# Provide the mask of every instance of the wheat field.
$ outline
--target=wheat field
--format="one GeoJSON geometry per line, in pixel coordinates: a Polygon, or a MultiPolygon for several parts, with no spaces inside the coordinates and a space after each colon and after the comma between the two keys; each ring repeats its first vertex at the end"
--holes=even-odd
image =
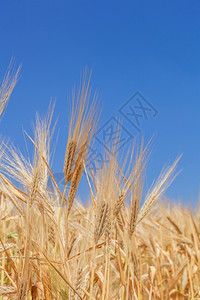
{"type": "MultiPolygon", "coordinates": [[[[24,156],[12,145],[1,140],[0,151],[0,299],[125,299],[200,299],[200,233],[199,210],[193,213],[188,209],[177,205],[164,198],[165,191],[177,175],[177,165],[180,157],[176,158],[173,163],[163,170],[145,195],[143,189],[146,166],[150,155],[151,141],[147,145],[143,142],[139,145],[134,145],[122,162],[117,156],[107,153],[109,161],[97,174],[93,173],[87,160],[88,152],[98,122],[100,109],[95,95],[91,102],[90,76],[83,76],[78,92],[73,94],[68,136],[66,136],[66,150],[63,160],[64,187],[61,191],[51,169],[51,144],[55,127],[52,121],[54,104],[50,105],[46,118],[42,119],[37,115],[34,136],[27,133],[27,138],[31,141],[34,148],[34,158],[24,156]],[[85,172],[90,192],[90,198],[87,205],[75,199],[81,178],[85,172]]],[[[2,115],[18,78],[19,70],[14,73],[10,65],[0,88],[0,115],[2,115]]]]}

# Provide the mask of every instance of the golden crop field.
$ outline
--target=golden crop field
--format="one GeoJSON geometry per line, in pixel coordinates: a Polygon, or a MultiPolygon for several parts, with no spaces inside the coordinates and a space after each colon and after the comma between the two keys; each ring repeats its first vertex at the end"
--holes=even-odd
{"type": "MultiPolygon", "coordinates": [[[[174,204],[163,196],[165,191],[177,175],[179,157],[170,165],[162,171],[147,193],[143,192],[145,169],[150,155],[151,141],[147,145],[143,142],[139,145],[134,145],[122,162],[116,155],[109,155],[109,162],[97,174],[93,173],[87,162],[87,156],[98,121],[100,108],[95,97],[89,106],[90,90],[90,80],[83,76],[83,80],[77,93],[72,98],[72,108],[68,136],[66,136],[66,151],[63,159],[64,189],[61,191],[51,170],[50,153],[54,127],[52,123],[53,105],[51,105],[44,119],[37,117],[34,136],[27,134],[35,150],[33,160],[29,157],[24,157],[11,143],[5,143],[1,136],[0,153],[0,299],[7,299],[106,299],[121,299],[125,300],[136,299],[200,299],[200,225],[198,208],[195,214],[188,209],[174,204]],[[87,205],[75,200],[82,174],[85,173],[90,191],[90,198],[87,205]]],[[[0,88],[0,114],[2,114],[17,81],[19,70],[14,74],[10,68],[0,88]]]]}

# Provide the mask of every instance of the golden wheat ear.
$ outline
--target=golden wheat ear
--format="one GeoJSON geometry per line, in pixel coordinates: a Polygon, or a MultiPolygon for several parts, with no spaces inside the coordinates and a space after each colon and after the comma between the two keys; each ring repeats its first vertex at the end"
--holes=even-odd
{"type": "Polygon", "coordinates": [[[87,155],[88,151],[97,123],[96,111],[97,109],[96,94],[93,95],[92,101],[90,106],[91,91],[90,86],[91,72],[90,72],[87,80],[87,72],[83,73],[83,74],[79,89],[77,95],[74,94],[72,98],[72,107],[70,123],[69,127],[68,140],[65,154],[63,170],[65,179],[65,188],[71,180],[71,185],[69,194],[68,207],[68,213],[69,213],[73,203],[81,176],[83,172],[83,165],[87,155]]]}
{"type": "Polygon", "coordinates": [[[139,212],[137,220],[137,224],[146,216],[151,208],[159,199],[165,191],[170,185],[173,181],[177,175],[176,173],[174,176],[174,172],[180,159],[182,155],[180,155],[174,162],[171,166],[162,171],[158,179],[153,187],[148,193],[145,200],[143,205],[139,212]]]}
{"type": "Polygon", "coordinates": [[[16,72],[14,72],[13,67],[13,60],[11,59],[8,69],[3,79],[2,83],[0,87],[0,117],[1,117],[6,106],[8,102],[12,92],[16,84],[18,79],[21,67],[20,65],[16,72]]]}
{"type": "Polygon", "coordinates": [[[67,146],[65,156],[64,162],[64,166],[63,170],[65,179],[65,183],[66,185],[69,180],[71,178],[69,178],[72,171],[74,161],[75,151],[76,153],[77,144],[74,140],[70,140],[70,141],[67,146]]]}

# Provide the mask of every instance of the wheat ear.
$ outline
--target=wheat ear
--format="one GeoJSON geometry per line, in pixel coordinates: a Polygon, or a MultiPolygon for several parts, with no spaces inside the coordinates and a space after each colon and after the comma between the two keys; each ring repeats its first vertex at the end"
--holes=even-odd
{"type": "Polygon", "coordinates": [[[72,180],[70,187],[68,199],[68,201],[67,214],[68,216],[72,207],[73,203],[77,190],[79,184],[83,171],[83,162],[81,161],[77,168],[75,170],[73,175],[72,180]]]}
{"type": "Polygon", "coordinates": [[[63,170],[65,178],[65,186],[69,180],[69,176],[71,173],[73,165],[75,154],[77,146],[77,143],[72,139],[67,146],[65,156],[64,162],[64,166],[63,170]]]}
{"type": "Polygon", "coordinates": [[[103,234],[106,226],[107,221],[108,213],[109,208],[107,203],[105,201],[101,201],[99,205],[97,214],[96,218],[95,227],[94,236],[95,242],[97,245],[98,241],[103,234]]]}

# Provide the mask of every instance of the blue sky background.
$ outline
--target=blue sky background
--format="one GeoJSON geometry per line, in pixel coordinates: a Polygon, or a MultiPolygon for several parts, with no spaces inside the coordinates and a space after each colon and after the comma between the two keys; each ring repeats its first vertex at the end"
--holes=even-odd
{"type": "Polygon", "coordinates": [[[45,0],[39,1],[14,1],[8,0],[0,2],[0,79],[2,79],[11,57],[15,58],[16,64],[23,64],[20,79],[13,93],[5,114],[0,124],[2,136],[8,138],[25,153],[26,149],[24,139],[23,128],[31,135],[36,111],[44,116],[48,106],[50,98],[56,98],[55,119],[59,116],[57,129],[58,137],[54,158],[53,171],[58,172],[62,171],[63,158],[67,139],[69,99],[73,85],[79,82],[80,74],[84,67],[93,68],[92,89],[98,91],[100,104],[104,105],[99,127],[113,116],[122,121],[127,130],[139,138],[144,134],[146,142],[156,132],[152,148],[152,154],[149,162],[145,184],[145,192],[166,163],[171,163],[179,154],[184,153],[178,169],[183,171],[165,194],[174,201],[183,200],[185,204],[197,203],[199,194],[200,178],[200,117],[200,1],[154,1],[58,1],[45,0]],[[141,132],[136,134],[134,127],[119,113],[119,108],[138,90],[156,109],[158,113],[155,117],[149,116],[147,121],[141,120],[141,132]]]}

